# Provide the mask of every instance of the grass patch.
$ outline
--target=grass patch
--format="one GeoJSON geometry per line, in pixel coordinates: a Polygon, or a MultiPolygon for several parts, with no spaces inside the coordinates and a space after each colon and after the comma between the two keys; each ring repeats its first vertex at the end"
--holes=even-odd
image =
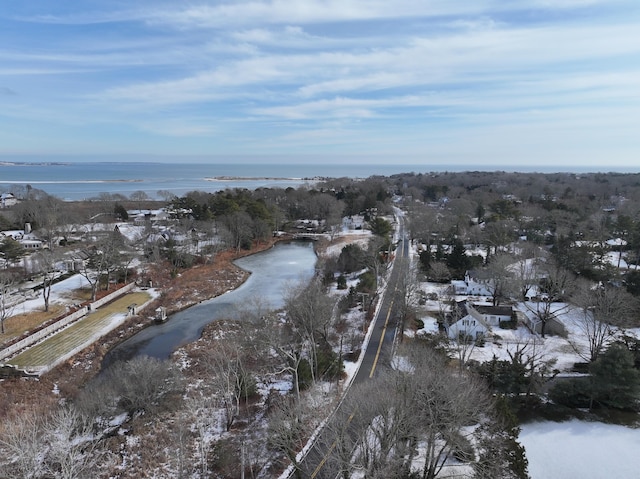
{"type": "Polygon", "coordinates": [[[141,305],[152,298],[146,291],[127,294],[89,314],[69,327],[11,359],[8,363],[22,368],[47,366],[76,348],[90,345],[96,337],[105,334],[113,328],[114,320],[116,315],[127,314],[127,307],[133,303],[141,305]]]}
{"type": "Polygon", "coordinates": [[[21,314],[17,314],[6,319],[4,323],[5,327],[5,334],[0,337],[0,340],[4,343],[22,335],[27,331],[31,331],[46,322],[59,316],[65,312],[65,306],[60,304],[50,304],[49,311],[32,311],[28,313],[21,314]]]}

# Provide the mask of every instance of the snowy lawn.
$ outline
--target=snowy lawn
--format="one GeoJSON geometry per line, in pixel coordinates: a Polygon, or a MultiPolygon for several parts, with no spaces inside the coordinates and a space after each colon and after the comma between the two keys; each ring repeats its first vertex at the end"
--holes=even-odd
{"type": "Polygon", "coordinates": [[[521,425],[520,443],[525,447],[529,465],[529,472],[532,479],[591,479],[614,478],[631,478],[640,477],[640,430],[617,425],[573,420],[566,422],[538,422],[521,425]]]}

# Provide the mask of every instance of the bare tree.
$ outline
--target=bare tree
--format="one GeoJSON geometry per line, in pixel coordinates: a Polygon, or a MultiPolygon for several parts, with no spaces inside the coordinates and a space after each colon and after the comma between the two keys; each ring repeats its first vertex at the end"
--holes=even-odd
{"type": "Polygon", "coordinates": [[[467,328],[464,324],[462,328],[458,333],[458,337],[449,340],[449,345],[450,353],[456,358],[460,371],[464,371],[475,350],[477,345],[477,341],[472,334],[471,326],[467,328]]]}
{"type": "Polygon", "coordinates": [[[285,373],[291,374],[293,385],[293,389],[297,398],[300,398],[300,366],[304,358],[303,353],[302,337],[294,331],[290,324],[284,322],[282,317],[273,312],[263,314],[255,321],[256,329],[261,332],[256,338],[260,348],[266,350],[268,355],[275,355],[280,361],[279,367],[270,373],[276,376],[285,373]]]}
{"type": "Polygon", "coordinates": [[[111,383],[111,388],[118,400],[118,405],[128,412],[133,413],[141,411],[151,411],[158,407],[162,399],[174,392],[179,391],[181,387],[180,374],[168,361],[162,361],[156,358],[141,356],[125,362],[115,363],[103,374],[100,380],[111,383]]]}
{"type": "Polygon", "coordinates": [[[344,203],[336,199],[334,195],[324,193],[312,195],[309,199],[309,209],[312,218],[324,221],[324,226],[330,233],[332,241],[337,232],[339,231],[341,225],[342,215],[344,208],[344,203]]]}
{"type": "Polygon", "coordinates": [[[285,308],[288,321],[294,333],[299,336],[301,344],[304,348],[306,357],[310,364],[313,382],[323,372],[318,369],[318,356],[320,348],[328,347],[329,333],[329,327],[333,319],[333,310],[335,303],[326,293],[319,279],[314,279],[307,285],[300,285],[287,292],[285,296],[285,308]]]}
{"type": "Polygon", "coordinates": [[[443,283],[448,282],[451,278],[451,272],[445,262],[441,261],[432,261],[430,265],[429,270],[427,274],[429,278],[436,282],[443,283]]]}
{"type": "Polygon", "coordinates": [[[500,220],[487,223],[485,230],[485,236],[489,249],[493,248],[493,254],[496,254],[500,251],[508,250],[508,245],[514,240],[515,236],[516,225],[510,220],[500,220]]]}
{"type": "Polygon", "coordinates": [[[489,258],[485,270],[490,280],[484,284],[491,294],[493,306],[498,306],[504,300],[509,298],[513,290],[513,281],[512,274],[510,267],[514,261],[513,257],[504,253],[500,253],[489,258]]]}
{"type": "Polygon", "coordinates": [[[412,400],[413,381],[404,375],[397,372],[388,371],[379,376],[375,380],[359,385],[354,394],[350,396],[349,409],[354,410],[352,428],[356,434],[357,444],[353,451],[352,470],[357,468],[366,471],[366,477],[378,477],[390,468],[400,469],[411,438],[416,436],[415,421],[410,404],[412,400]],[[378,392],[385,391],[384,395],[378,392]]]}
{"type": "Polygon", "coordinates": [[[400,341],[403,338],[406,322],[413,314],[418,303],[419,297],[419,290],[418,275],[415,264],[411,264],[410,260],[405,257],[401,257],[394,260],[397,262],[396,266],[406,273],[401,275],[396,287],[399,294],[396,296],[398,309],[400,313],[399,316],[400,341]]]}
{"type": "Polygon", "coordinates": [[[175,200],[177,197],[175,194],[170,191],[166,190],[157,190],[157,195],[161,197],[165,202],[169,203],[175,200]]]}
{"type": "Polygon", "coordinates": [[[37,223],[39,227],[39,236],[46,241],[49,248],[54,248],[56,239],[60,225],[64,224],[66,219],[64,202],[52,196],[47,197],[38,201],[37,216],[37,223]]]}
{"type": "Polygon", "coordinates": [[[137,202],[138,206],[138,210],[141,211],[141,207],[143,202],[149,200],[149,197],[146,192],[139,190],[130,194],[130,199],[133,201],[137,202]]]}
{"type": "MultiPolygon", "coordinates": [[[[208,457],[213,445],[211,439],[211,433],[217,426],[215,418],[215,402],[213,398],[202,394],[189,396],[185,401],[184,407],[181,412],[180,422],[189,423],[196,437],[196,444],[197,456],[199,460],[199,472],[202,477],[207,477],[209,472],[208,457]]],[[[185,468],[185,464],[181,464],[181,469],[185,468]]],[[[186,441],[186,438],[181,436],[181,440],[186,441]]]]}
{"type": "Polygon", "coordinates": [[[344,478],[357,470],[365,472],[366,477],[392,477],[391,473],[403,472],[397,477],[407,477],[411,474],[424,479],[435,479],[454,455],[465,462],[472,463],[475,459],[472,446],[475,429],[467,427],[482,421],[491,410],[492,405],[484,386],[473,378],[449,368],[445,357],[421,346],[405,344],[399,354],[406,358],[403,370],[390,370],[378,376],[372,381],[355,386],[344,406],[352,419],[349,425],[349,431],[356,439],[342,433],[337,437],[343,442],[337,447],[341,452],[340,467],[344,478]],[[358,445],[352,448],[352,457],[348,461],[348,451],[354,442],[358,445]],[[422,460],[418,461],[416,455],[419,448],[422,460]]]}
{"type": "Polygon", "coordinates": [[[94,474],[97,466],[104,458],[104,454],[97,441],[93,440],[93,431],[91,425],[71,407],[61,407],[50,416],[44,425],[44,433],[48,446],[46,450],[45,467],[51,477],[66,479],[87,478],[94,474]]]}
{"type": "Polygon", "coordinates": [[[268,448],[282,455],[286,458],[287,462],[293,465],[295,472],[296,479],[303,479],[301,468],[297,458],[300,446],[310,429],[309,425],[306,420],[309,414],[302,402],[288,398],[282,398],[273,408],[269,418],[268,435],[267,444],[268,448]]]}
{"type": "Polygon", "coordinates": [[[188,477],[194,472],[195,468],[191,454],[191,446],[192,448],[191,437],[190,422],[193,412],[191,407],[187,407],[180,412],[171,427],[170,438],[173,445],[174,454],[169,456],[169,463],[175,472],[177,479],[184,479],[188,477]]]}
{"type": "Polygon", "coordinates": [[[517,291],[519,296],[522,301],[526,301],[534,287],[538,284],[538,271],[539,269],[538,264],[540,260],[535,256],[531,258],[523,258],[519,259],[508,268],[512,276],[513,286],[513,292],[517,291]]]}
{"type": "Polygon", "coordinates": [[[93,247],[85,251],[87,258],[83,261],[83,265],[80,273],[87,281],[90,284],[92,301],[95,301],[100,283],[103,276],[106,281],[106,287],[108,287],[110,274],[121,266],[122,258],[122,249],[124,246],[124,241],[122,236],[118,231],[113,231],[105,236],[93,247]]]}
{"type": "Polygon", "coordinates": [[[375,289],[377,290],[378,281],[384,272],[386,271],[385,266],[385,262],[383,256],[383,247],[385,249],[386,239],[378,236],[374,236],[369,241],[366,253],[364,256],[364,262],[367,267],[374,275],[376,283],[375,284],[375,289]]]}
{"type": "Polygon", "coordinates": [[[42,287],[42,296],[44,303],[44,311],[49,311],[49,303],[51,291],[56,277],[56,265],[59,258],[58,254],[54,251],[50,249],[43,249],[34,254],[32,260],[32,266],[40,272],[42,279],[41,285],[42,287]]]}
{"type": "Polygon", "coordinates": [[[236,211],[223,217],[222,222],[228,234],[230,244],[238,253],[242,247],[251,241],[253,220],[245,211],[236,211]]]}
{"type": "MultiPolygon", "coordinates": [[[[531,395],[540,392],[541,387],[547,382],[555,377],[558,372],[554,367],[557,359],[547,355],[543,341],[536,337],[527,336],[518,338],[507,345],[506,351],[509,358],[508,367],[501,377],[494,375],[495,371],[491,371],[491,374],[485,376],[489,377],[489,382],[493,384],[497,379],[502,385],[502,392],[531,395]]],[[[501,362],[494,357],[493,362],[501,362]]]]}
{"type": "Polygon", "coordinates": [[[575,317],[575,324],[587,340],[587,351],[573,340],[572,344],[578,353],[586,360],[593,362],[615,337],[619,327],[628,326],[633,314],[637,312],[637,303],[634,297],[624,289],[607,285],[594,285],[585,281],[580,283],[577,293],[574,297],[574,301],[581,310],[581,314],[575,317]]]}
{"type": "Polygon", "coordinates": [[[428,244],[431,241],[433,232],[437,223],[437,215],[436,210],[420,203],[413,203],[409,215],[410,220],[409,229],[411,233],[411,238],[428,244]]]}
{"type": "Polygon", "coordinates": [[[0,478],[30,478],[41,477],[44,471],[44,467],[42,463],[42,453],[45,447],[45,441],[42,434],[42,416],[34,411],[30,411],[14,418],[3,421],[0,437],[0,478]]]}
{"type": "Polygon", "coordinates": [[[107,459],[107,454],[97,439],[88,421],[78,413],[73,406],[58,408],[46,417],[32,411],[4,423],[4,427],[0,439],[0,449],[8,459],[0,470],[0,477],[14,478],[18,477],[27,478],[54,477],[65,479],[84,478],[96,473],[98,465],[104,465],[107,459]]]}
{"type": "Polygon", "coordinates": [[[5,320],[12,316],[14,307],[9,298],[17,281],[17,277],[11,270],[5,269],[0,269],[0,333],[5,334],[5,320]]]}
{"type": "Polygon", "coordinates": [[[437,477],[450,457],[456,454],[464,461],[473,462],[473,455],[465,454],[472,441],[473,432],[464,427],[471,423],[479,423],[492,406],[489,396],[484,387],[479,381],[472,377],[448,371],[445,358],[422,348],[415,348],[407,353],[413,368],[413,380],[412,384],[415,388],[410,404],[415,407],[415,415],[413,420],[417,426],[417,439],[424,441],[425,445],[424,451],[425,461],[421,473],[422,479],[433,479],[437,477]]]}
{"type": "Polygon", "coordinates": [[[567,301],[574,290],[576,278],[571,272],[555,262],[546,262],[542,269],[541,292],[544,297],[544,299],[531,302],[524,302],[525,306],[541,324],[540,336],[545,337],[547,326],[549,322],[570,308],[570,303],[567,301]]]}
{"type": "Polygon", "coordinates": [[[251,378],[243,359],[243,353],[240,343],[227,338],[219,342],[218,348],[208,353],[204,359],[206,369],[210,375],[207,381],[212,390],[212,395],[217,401],[223,412],[226,431],[229,431],[240,412],[241,399],[246,399],[250,390],[251,378]]]}

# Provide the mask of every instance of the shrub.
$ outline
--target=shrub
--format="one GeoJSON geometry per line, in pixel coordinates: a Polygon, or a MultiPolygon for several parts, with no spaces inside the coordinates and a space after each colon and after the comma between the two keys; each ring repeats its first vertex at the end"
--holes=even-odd
{"type": "Polygon", "coordinates": [[[359,281],[357,287],[357,291],[370,292],[375,291],[376,287],[376,280],[374,272],[367,271],[359,276],[359,281]]]}
{"type": "Polygon", "coordinates": [[[634,357],[624,344],[612,344],[589,368],[592,380],[592,392],[593,400],[603,406],[620,409],[636,409],[640,391],[640,372],[634,366],[634,357]]]}
{"type": "Polygon", "coordinates": [[[555,403],[572,408],[585,408],[589,407],[591,398],[590,395],[590,387],[588,378],[576,378],[560,381],[554,385],[549,392],[549,398],[555,403]]]}
{"type": "Polygon", "coordinates": [[[498,326],[502,329],[516,330],[517,328],[517,320],[512,320],[508,321],[501,321],[498,326]]]}

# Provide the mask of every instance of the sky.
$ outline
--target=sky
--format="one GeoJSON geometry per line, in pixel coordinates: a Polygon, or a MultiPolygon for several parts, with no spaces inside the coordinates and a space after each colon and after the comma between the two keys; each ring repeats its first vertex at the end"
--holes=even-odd
{"type": "Polygon", "coordinates": [[[371,163],[442,164],[533,166],[555,165],[640,170],[640,2],[633,0],[266,0],[211,1],[200,0],[31,0],[2,2],[0,6],[0,159],[22,161],[52,156],[67,158],[233,158],[302,161],[311,157],[327,162],[362,161],[371,163]]]}

